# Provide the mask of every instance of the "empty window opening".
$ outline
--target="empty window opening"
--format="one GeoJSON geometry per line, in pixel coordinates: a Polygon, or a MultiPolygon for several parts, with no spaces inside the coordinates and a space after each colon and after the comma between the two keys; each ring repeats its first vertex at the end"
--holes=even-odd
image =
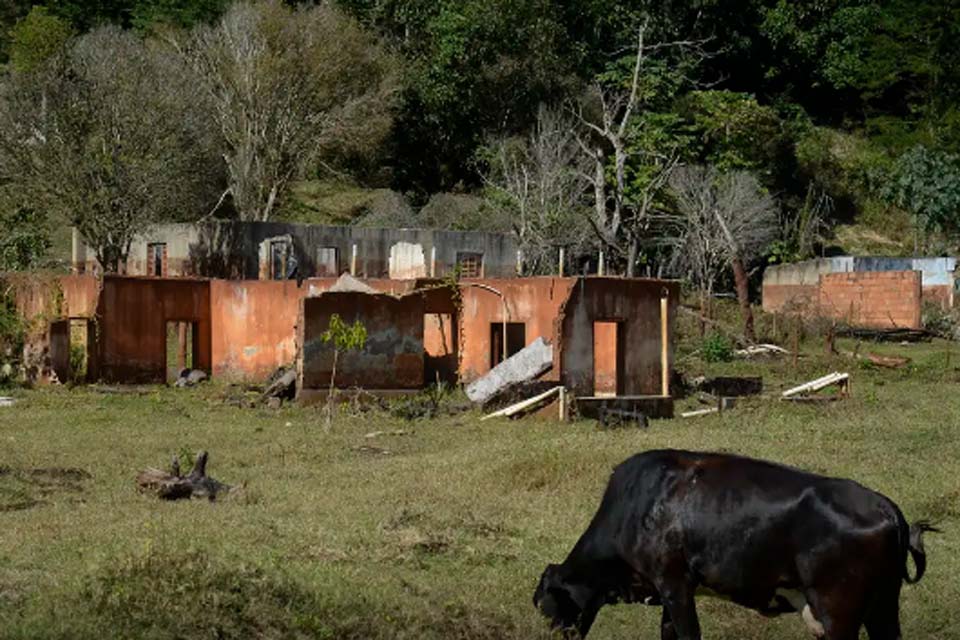
{"type": "Polygon", "coordinates": [[[460,277],[467,278],[478,278],[483,277],[483,254],[476,252],[457,252],[457,267],[460,277]]]}
{"type": "Polygon", "coordinates": [[[335,277],[339,275],[339,253],[337,247],[321,247],[317,249],[316,264],[316,276],[321,277],[335,277]]]}
{"type": "Polygon", "coordinates": [[[147,275],[157,277],[163,277],[167,275],[167,247],[166,243],[149,243],[147,246],[147,275]]]}
{"type": "Polygon", "coordinates": [[[184,369],[190,370],[196,366],[195,357],[197,349],[196,342],[197,338],[196,323],[189,321],[167,321],[166,326],[166,382],[172,385],[184,369]]]}
{"type": "Polygon", "coordinates": [[[618,322],[610,321],[594,322],[593,331],[594,378],[594,395],[601,397],[617,396],[620,392],[620,376],[622,356],[621,352],[620,327],[618,322]]]}
{"type": "Polygon", "coordinates": [[[288,264],[290,259],[290,243],[285,240],[270,240],[270,280],[286,280],[288,264]]]}
{"type": "Polygon", "coordinates": [[[504,338],[504,324],[499,323],[491,323],[490,358],[491,369],[504,360],[504,343],[506,346],[506,357],[508,358],[521,350],[526,346],[525,323],[506,323],[505,343],[504,338]]]}

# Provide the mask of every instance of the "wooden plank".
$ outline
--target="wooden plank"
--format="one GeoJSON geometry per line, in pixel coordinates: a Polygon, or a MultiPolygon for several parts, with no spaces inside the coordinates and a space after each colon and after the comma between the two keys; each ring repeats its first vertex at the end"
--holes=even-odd
{"type": "Polygon", "coordinates": [[[681,413],[679,417],[686,418],[697,417],[710,414],[717,413],[720,411],[716,406],[711,408],[691,411],[681,413]]]}
{"type": "Polygon", "coordinates": [[[814,392],[835,384],[843,383],[849,379],[849,373],[833,372],[822,377],[787,390],[782,393],[782,398],[788,398],[804,392],[814,392]]]}
{"type": "Polygon", "coordinates": [[[483,421],[496,417],[510,417],[526,409],[531,407],[548,398],[552,395],[558,393],[563,387],[557,386],[533,397],[514,404],[484,416],[480,419],[483,421]]]}

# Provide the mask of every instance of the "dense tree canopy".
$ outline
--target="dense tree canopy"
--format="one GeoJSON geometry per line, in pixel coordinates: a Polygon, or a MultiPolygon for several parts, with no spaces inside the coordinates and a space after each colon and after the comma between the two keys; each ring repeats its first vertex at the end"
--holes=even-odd
{"type": "MultiPolygon", "coordinates": [[[[285,158],[285,177],[276,189],[254,174],[251,190],[284,200],[289,179],[333,176],[370,189],[392,189],[391,205],[364,219],[388,222],[393,210],[399,223],[506,227],[554,246],[568,229],[594,227],[568,248],[585,256],[605,247],[613,269],[668,264],[659,238],[668,232],[653,222],[678,220],[666,177],[672,166],[704,165],[722,173],[750,172],[779,204],[782,234],[759,259],[799,259],[831,245],[829,227],[838,223],[889,226],[892,220],[909,220],[916,230],[917,250],[955,247],[960,240],[960,219],[953,196],[960,191],[956,157],[960,154],[960,4],[946,0],[394,0],[332,0],[312,3],[339,13],[341,43],[321,53],[338,64],[261,64],[263,84],[271,95],[291,87],[289,100],[267,119],[290,117],[278,131],[310,130],[324,112],[327,128],[350,132],[337,150],[295,145],[287,153],[268,141],[259,158],[275,151],[285,158]],[[361,84],[369,89],[370,130],[351,128],[330,106],[361,84]],[[531,183],[517,179],[539,169],[540,187],[554,193],[550,207],[531,201],[531,183]],[[327,109],[304,106],[295,93],[322,86],[327,109]],[[543,152],[548,141],[567,165],[544,168],[543,152]],[[619,125],[613,138],[589,127],[601,122],[604,113],[619,125]],[[511,225],[506,213],[519,207],[537,214],[511,225]],[[647,48],[637,66],[637,32],[642,26],[647,48]],[[638,90],[629,110],[621,99],[633,84],[638,90]],[[398,60],[399,79],[377,61],[398,60]],[[341,73],[348,59],[360,61],[354,73],[341,73]],[[598,233],[596,222],[609,223],[611,215],[619,224],[598,233]],[[458,203],[438,219],[438,203],[458,203]],[[543,113],[554,114],[545,130],[543,113]]],[[[233,0],[9,0],[0,7],[0,63],[7,67],[4,83],[56,59],[67,41],[109,23],[157,46],[193,41],[204,28],[213,34],[233,0]]],[[[225,102],[210,120],[220,122],[220,156],[231,163],[230,132],[223,127],[225,102]]],[[[544,244],[529,253],[537,264],[547,264],[544,244]]],[[[227,202],[218,215],[241,210],[227,202]]],[[[302,8],[290,14],[304,19],[312,13],[302,8]]],[[[274,42],[296,41],[276,32],[274,42]]]]}

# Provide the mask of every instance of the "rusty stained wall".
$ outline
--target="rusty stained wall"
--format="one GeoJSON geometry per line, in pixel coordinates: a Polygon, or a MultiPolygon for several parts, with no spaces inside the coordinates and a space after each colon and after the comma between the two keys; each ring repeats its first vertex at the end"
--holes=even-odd
{"type": "Polygon", "coordinates": [[[461,357],[460,362],[460,376],[462,382],[469,383],[487,373],[491,368],[490,342],[491,338],[491,323],[499,324],[505,319],[510,323],[524,323],[526,346],[541,336],[554,346],[554,366],[541,379],[559,381],[558,320],[560,311],[577,279],[553,277],[531,277],[516,279],[480,279],[462,283],[462,312],[460,340],[461,357]],[[506,301],[506,310],[499,294],[471,285],[475,283],[489,286],[503,294],[506,301]]]}
{"type": "MultiPolygon", "coordinates": [[[[564,384],[574,395],[591,396],[595,394],[595,344],[594,323],[617,321],[617,341],[621,351],[616,357],[618,372],[617,391],[620,396],[661,395],[661,297],[668,298],[668,370],[672,368],[675,318],[679,294],[679,283],[661,280],[590,277],[578,279],[562,312],[560,358],[564,384]]],[[[610,358],[608,344],[600,355],[600,362],[608,365],[610,358]]],[[[613,340],[613,332],[607,332],[607,340],[613,340]]]]}
{"type": "Polygon", "coordinates": [[[99,292],[99,281],[91,275],[68,275],[64,276],[39,272],[0,274],[0,280],[10,286],[19,312],[28,321],[37,317],[43,317],[49,321],[66,318],[92,318],[95,313],[99,292]]]}
{"type": "Polygon", "coordinates": [[[335,381],[337,388],[350,388],[357,387],[374,390],[420,389],[424,382],[424,297],[416,293],[398,298],[390,295],[349,292],[329,292],[317,297],[306,298],[302,301],[298,333],[303,349],[298,361],[298,392],[305,390],[324,390],[329,387],[333,361],[333,347],[322,340],[321,335],[328,329],[331,316],[336,312],[348,325],[358,320],[364,324],[367,332],[367,342],[363,350],[341,353],[338,361],[335,381]]]}
{"type": "MultiPolygon", "coordinates": [[[[335,284],[337,278],[313,278],[305,281],[298,287],[295,281],[244,280],[240,281],[211,280],[211,313],[213,374],[232,380],[262,381],[279,366],[294,363],[297,353],[297,321],[302,298],[319,296],[335,284]]],[[[426,381],[433,381],[437,371],[445,381],[456,380],[456,327],[451,327],[456,309],[449,289],[440,287],[431,281],[402,281],[383,279],[371,279],[363,282],[379,291],[399,295],[418,289],[424,289],[424,345],[430,370],[426,381]],[[437,328],[437,317],[445,319],[443,328],[437,328]]]]}
{"type": "Polygon", "coordinates": [[[196,322],[194,367],[210,372],[211,368],[210,282],[205,280],[114,277],[106,276],[103,281],[97,312],[100,331],[98,349],[99,376],[108,381],[125,382],[164,382],[166,378],[166,323],[174,321],[196,322]]]}
{"type": "Polygon", "coordinates": [[[248,280],[240,281],[212,280],[210,285],[213,375],[233,380],[265,380],[278,366],[294,364],[296,356],[296,324],[301,301],[308,289],[307,284],[298,287],[296,281],[270,281],[248,280]]]}

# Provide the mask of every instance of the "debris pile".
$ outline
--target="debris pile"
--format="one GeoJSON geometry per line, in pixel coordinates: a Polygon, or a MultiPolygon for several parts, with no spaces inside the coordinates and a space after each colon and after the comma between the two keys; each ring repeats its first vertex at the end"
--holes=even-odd
{"type": "Polygon", "coordinates": [[[160,499],[173,500],[189,498],[206,498],[211,501],[215,500],[218,495],[229,492],[232,488],[206,475],[206,466],[209,454],[205,451],[201,451],[197,455],[193,468],[187,476],[181,476],[179,458],[174,456],[170,473],[154,468],[147,468],[140,472],[136,479],[138,489],[142,492],[154,492],[160,499]]]}
{"type": "Polygon", "coordinates": [[[468,398],[474,403],[483,404],[499,392],[512,385],[535,379],[551,368],[553,364],[553,347],[540,336],[535,341],[500,363],[483,376],[466,387],[465,391],[468,398]]]}

